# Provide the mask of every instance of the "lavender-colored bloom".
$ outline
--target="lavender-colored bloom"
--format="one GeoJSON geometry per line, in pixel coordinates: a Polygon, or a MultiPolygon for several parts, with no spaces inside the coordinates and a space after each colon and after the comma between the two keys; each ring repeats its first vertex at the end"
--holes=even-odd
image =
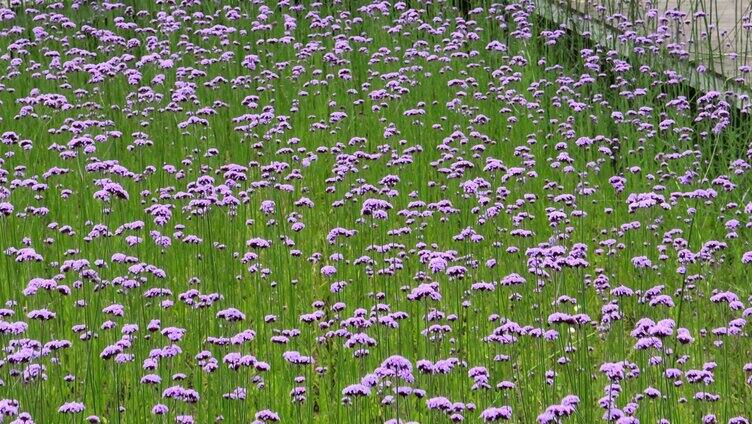
{"type": "Polygon", "coordinates": [[[494,422],[502,420],[510,420],[512,416],[512,411],[510,407],[506,406],[500,407],[490,407],[481,412],[480,417],[484,422],[494,422]]]}
{"type": "Polygon", "coordinates": [[[264,423],[271,422],[279,422],[280,418],[278,414],[270,410],[266,409],[258,412],[254,415],[256,420],[264,423]]]}
{"type": "Polygon", "coordinates": [[[85,407],[83,403],[79,402],[68,402],[61,405],[58,409],[58,413],[73,414],[80,413],[84,411],[85,407]]]}

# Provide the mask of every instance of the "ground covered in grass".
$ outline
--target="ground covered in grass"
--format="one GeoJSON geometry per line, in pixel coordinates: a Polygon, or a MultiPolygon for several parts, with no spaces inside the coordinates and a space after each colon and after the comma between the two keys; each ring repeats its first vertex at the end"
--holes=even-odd
{"type": "Polygon", "coordinates": [[[752,397],[751,289],[750,120],[743,99],[721,92],[695,92],[676,71],[654,69],[640,58],[676,48],[665,34],[681,30],[683,16],[654,14],[640,25],[656,30],[623,40],[636,44],[634,57],[622,57],[535,17],[530,0],[457,8],[439,1],[375,2],[204,1],[66,2],[12,2],[0,12],[0,248],[0,421],[18,423],[274,422],[323,423],[491,422],[540,423],[749,423],[752,397]]]}

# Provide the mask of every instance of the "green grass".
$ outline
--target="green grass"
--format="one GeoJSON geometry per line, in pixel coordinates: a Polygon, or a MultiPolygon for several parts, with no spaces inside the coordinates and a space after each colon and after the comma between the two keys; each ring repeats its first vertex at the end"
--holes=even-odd
{"type": "MultiPolygon", "coordinates": [[[[48,185],[43,192],[14,187],[9,199],[16,213],[0,220],[0,246],[20,248],[26,236],[44,261],[18,264],[12,254],[0,255],[0,300],[13,301],[10,321],[30,321],[24,335],[0,335],[0,343],[12,353],[15,339],[71,339],[73,346],[32,361],[46,366],[47,380],[26,383],[11,371],[23,371],[25,364],[1,367],[0,398],[13,398],[40,423],[78,422],[91,413],[108,423],[173,422],[176,415],[192,414],[198,422],[250,422],[259,409],[275,410],[284,422],[367,423],[397,418],[425,423],[449,422],[447,414],[427,409],[425,400],[412,396],[383,407],[380,393],[342,405],[342,390],[376,369],[390,355],[399,354],[411,360],[456,358],[462,363],[447,375],[417,375],[413,386],[455,402],[474,403],[479,410],[463,414],[472,423],[487,406],[511,405],[514,422],[528,423],[570,393],[581,398],[576,414],[565,422],[590,423],[602,420],[598,401],[609,381],[597,370],[605,362],[629,361],[640,367],[640,376],[621,382],[620,408],[650,385],[665,397],[641,400],[635,416],[642,422],[700,423],[703,414],[716,413],[721,423],[747,412],[751,396],[742,367],[752,354],[749,335],[715,336],[710,332],[743,314],[708,300],[715,291],[734,291],[746,305],[750,282],[740,256],[749,249],[749,231],[741,227],[737,239],[726,239],[725,221],[735,218],[747,225],[748,173],[734,175],[729,166],[749,149],[749,116],[730,109],[731,125],[714,135],[715,119],[697,120],[698,107],[679,111],[666,104],[681,95],[694,105],[702,93],[636,67],[616,72],[607,52],[569,33],[547,46],[538,34],[555,26],[530,16],[532,39],[515,39],[512,9],[472,15],[475,24],[463,24],[458,10],[425,5],[424,21],[443,15],[448,23],[440,36],[421,31],[416,23],[403,24],[399,37],[384,30],[400,16],[395,10],[354,23],[342,10],[359,16],[356,5],[325,5],[318,11],[353,34],[370,38],[339,57],[345,65],[328,64],[323,56],[336,45],[331,29],[310,29],[304,13],[274,10],[272,31],[250,32],[260,8],[248,2],[232,2],[246,17],[231,22],[217,1],[186,9],[213,17],[212,22],[184,21],[175,33],[158,32],[155,3],[135,2],[134,10],[149,9],[150,17],[127,17],[141,27],[154,27],[161,47],[149,50],[149,33],[114,28],[113,22],[124,10],[60,9],[76,24],[105,28],[142,44],[132,49],[45,25],[58,39],[39,41],[21,57],[18,76],[2,78],[0,127],[34,143],[31,151],[3,144],[6,189],[29,177],[48,185]],[[64,52],[73,47],[96,51],[95,64],[125,53],[135,56],[127,67],[153,51],[176,61],[170,70],[144,64],[140,84],[131,86],[122,72],[93,85],[87,72],[59,73],[44,52],[57,50],[63,62],[74,58],[64,52]],[[220,167],[230,163],[248,166],[247,179],[231,189],[234,196],[247,189],[249,202],[237,206],[190,207],[191,199],[159,198],[160,193],[194,192],[199,177],[212,176],[216,187],[226,182],[220,167]],[[376,323],[363,330],[378,342],[360,359],[333,332],[360,307],[375,319],[379,303],[409,316],[393,329],[376,323]],[[540,280],[529,272],[525,251],[545,242],[571,249],[575,243],[586,243],[588,267],[553,270],[540,280]],[[710,188],[713,178],[726,173],[737,189],[727,192],[719,187],[713,201],[672,199],[670,211],[655,207],[628,213],[627,194],[651,192],[660,183],[664,194],[710,188]],[[675,319],[696,338],[690,345],[666,337],[663,350],[637,350],[630,334],[637,319],[675,319]],[[620,298],[595,290],[591,282],[599,272],[607,275],[612,289],[622,284],[641,292],[662,284],[677,306],[652,307],[637,296],[620,298]],[[150,351],[172,344],[165,336],[145,330],[151,320],[186,329],[178,357],[161,359],[153,372],[141,368],[150,351]],[[483,342],[502,322],[488,320],[494,314],[524,326],[560,332],[554,342],[523,334],[511,345],[483,342]],[[597,324],[603,305],[617,301],[622,318],[608,326],[547,324],[552,312],[587,313],[597,324]],[[242,135],[231,119],[269,106],[292,126],[278,133],[263,124],[242,135]],[[271,365],[261,390],[254,385],[252,368],[233,371],[220,362],[229,351],[251,354],[271,365]],[[38,117],[15,118],[31,91],[63,94],[74,107],[68,111],[34,105],[38,117]],[[181,68],[201,69],[193,100],[180,103],[181,111],[166,110],[181,68]],[[452,251],[468,272],[463,280],[430,271],[421,253],[452,251]],[[92,144],[96,151],[64,160],[51,146],[68,144],[76,135],[94,137],[116,129],[123,136],[92,144]],[[662,376],[667,368],[700,369],[709,361],[717,362],[713,384],[674,384],[662,376]],[[121,339],[121,327],[128,322],[139,326],[128,352],[135,360],[121,364],[98,357],[104,348],[121,339]],[[449,198],[458,213],[409,218],[400,213],[414,200],[432,203],[449,198]],[[476,366],[488,367],[492,387],[502,379],[515,382],[515,390],[473,390],[467,370],[476,366]],[[453,330],[439,341],[422,336],[426,313],[434,308],[457,319],[438,321],[453,330]],[[420,273],[439,283],[442,301],[407,301],[420,273]],[[368,93],[389,87],[383,76],[399,70],[402,89],[374,113],[368,93]],[[724,240],[728,247],[687,265],[685,274],[676,272],[684,248],[697,253],[708,240],[724,240]],[[130,200],[96,201],[95,179],[109,178],[123,186],[130,200]],[[30,297],[21,292],[34,277],[51,278],[72,288],[70,296],[42,290],[30,297]],[[162,390],[175,384],[196,388],[202,398],[195,406],[162,398],[162,390]],[[109,260],[119,251],[164,271],[166,278],[128,272],[129,265],[109,260]],[[475,281],[497,282],[512,272],[525,276],[526,284],[483,293],[469,289],[475,281]],[[362,202],[379,197],[394,205],[385,221],[359,216],[362,202]],[[262,59],[259,68],[270,69],[277,62],[291,62],[273,78],[241,68],[240,60],[251,51],[262,59]],[[208,308],[193,308],[177,298],[190,288],[223,296],[208,308]],[[94,224],[105,224],[113,234],[120,224],[142,220],[145,228],[84,242],[94,224]],[[159,102],[137,102],[135,92],[158,74],[165,75],[159,102]],[[256,332],[255,340],[238,346],[218,347],[206,343],[206,337],[230,337],[247,328],[256,332]],[[202,39],[193,30],[215,25],[240,27],[223,47],[218,37],[202,39]],[[114,160],[140,178],[85,170],[94,160],[114,160]],[[224,101],[204,126],[178,127],[193,111],[224,101]],[[299,25],[290,34],[300,46],[260,41],[283,36],[282,13],[294,15],[299,25]],[[144,210],[154,204],[175,204],[169,224],[159,227],[144,210]],[[537,175],[505,178],[504,171],[484,172],[487,157],[537,175]],[[69,259],[88,259],[97,277],[59,269],[69,259]],[[143,292],[152,287],[169,288],[174,307],[160,308],[161,299],[144,299],[143,292]],[[206,349],[221,363],[215,373],[204,373],[193,356],[206,349]],[[314,366],[289,365],[281,356],[292,349],[315,358],[314,366]],[[478,39],[444,51],[453,32],[472,29],[478,39]],[[218,310],[235,307],[247,315],[244,322],[230,323],[214,318],[218,310]],[[66,401],[84,402],[85,414],[67,417],[55,412],[66,401]],[[462,184],[479,177],[491,184],[486,193],[464,194],[462,184]],[[312,324],[300,323],[300,315],[316,311],[313,301],[324,301],[323,318],[312,324]],[[45,307],[58,315],[48,322],[26,320],[25,313],[45,307]],[[335,227],[358,230],[355,236],[327,243],[326,234],[335,227]],[[66,128],[82,119],[110,123],[73,134],[66,128]],[[293,328],[301,332],[286,345],[270,343],[270,337],[293,328]],[[128,149],[135,132],[147,133],[154,146],[128,149]],[[593,48],[601,70],[586,69],[580,52],[593,48]],[[646,107],[653,111],[615,123],[612,114],[646,107]],[[554,227],[547,221],[547,207],[565,212],[567,220],[554,227]],[[125,306],[125,317],[106,317],[101,310],[114,302],[125,306]],[[161,248],[150,240],[151,230],[173,238],[171,247],[161,248]],[[236,53],[233,60],[202,66],[198,59],[218,58],[224,50],[236,53]],[[288,392],[297,385],[306,387],[307,401],[294,404],[288,392]],[[183,234],[201,237],[200,245],[182,243],[173,226],[184,225],[183,234]],[[453,239],[468,227],[484,238],[478,243],[453,239]],[[245,242],[255,236],[272,241],[269,249],[249,249],[245,242]],[[436,147],[457,130],[466,138],[443,151],[436,147]],[[608,178],[628,173],[624,193],[615,192],[608,178]],[[245,401],[221,398],[239,385],[249,390],[245,401]],[[26,68],[36,62],[59,79],[36,77],[26,68]],[[638,271],[630,260],[647,255],[656,267],[638,271]],[[575,139],[600,136],[607,140],[586,148],[576,147],[575,139]],[[443,172],[462,157],[474,166],[453,174],[443,172]],[[720,394],[717,403],[692,400],[699,390],[720,394]],[[70,327],[85,323],[93,338],[82,342],[70,327]],[[170,415],[159,419],[149,412],[157,402],[169,405],[170,415]],[[160,375],[163,383],[152,387],[138,382],[148,372],[160,375]],[[609,238],[623,245],[610,254],[595,251],[609,238]],[[129,289],[113,284],[119,277],[141,280],[140,287],[129,289]],[[449,80],[473,77],[478,85],[448,88],[449,80]],[[493,39],[509,45],[506,54],[484,49],[493,39]],[[259,210],[262,200],[274,200],[277,210],[267,217],[259,210]],[[309,57],[296,57],[309,41],[322,46],[309,57]],[[70,171],[42,181],[42,174],[55,165],[70,171]],[[688,170],[697,173],[693,183],[682,187],[677,179],[688,170]],[[393,161],[418,146],[410,164],[394,165],[393,161]],[[240,104],[248,94],[260,97],[254,111],[240,104]],[[368,63],[383,46],[393,60],[368,63]],[[213,89],[202,84],[220,75],[230,81],[213,89]],[[28,207],[47,207],[44,217],[21,213],[28,207]],[[288,236],[303,255],[294,258],[283,241],[288,236]],[[49,224],[70,225],[76,234],[63,235],[49,224]],[[444,62],[425,56],[447,57],[456,52],[474,53],[444,62]],[[576,298],[576,305],[553,303],[561,294],[576,298]],[[351,264],[364,254],[376,261],[372,266],[351,264]],[[293,204],[304,195],[316,204],[311,209],[293,204]],[[352,81],[336,77],[340,67],[352,69],[352,81]],[[564,172],[560,152],[568,152],[572,172],[564,172]],[[403,116],[424,101],[424,116],[403,116]],[[401,133],[385,140],[383,132],[392,123],[401,133]],[[249,265],[239,260],[247,250],[259,254],[249,265]],[[388,174],[400,177],[392,188],[379,181],[388,174]],[[126,235],[143,237],[143,243],[128,248],[126,235]],[[328,279],[319,270],[330,263],[338,270],[328,279]],[[348,114],[341,122],[328,123],[334,110],[348,114]],[[163,172],[162,165],[175,165],[183,178],[163,172]],[[533,232],[530,238],[511,236],[515,227],[533,232]],[[491,119],[485,126],[469,122],[480,113],[491,119]],[[278,173],[264,169],[278,161],[289,166],[278,173]],[[340,293],[329,291],[334,281],[349,282],[340,293]],[[660,121],[675,120],[670,130],[658,131],[660,121]],[[693,154],[671,159],[660,156],[690,150],[693,154]],[[311,131],[312,123],[327,121],[328,129],[311,131]],[[329,308],[338,301],[348,306],[338,314],[329,308]],[[294,79],[291,68],[304,65],[305,73],[294,79]],[[546,384],[546,370],[558,373],[553,384],[546,384]],[[619,227],[636,220],[640,228],[626,231],[619,227]],[[112,330],[99,328],[109,318],[118,324],[112,330]],[[291,221],[304,222],[305,230],[294,232],[291,221]],[[407,226],[408,234],[390,236],[389,232],[407,226]],[[170,382],[174,373],[186,373],[184,381],[170,382]],[[589,106],[573,112],[569,100],[589,106]],[[391,243],[393,249],[380,253],[374,247],[391,243]],[[483,263],[493,257],[499,264],[490,270],[483,263]],[[512,64],[514,55],[525,58],[527,65],[512,64]],[[620,93],[646,89],[633,99],[620,93]],[[245,84],[231,82],[243,74],[250,77],[245,84]],[[26,166],[23,176],[13,176],[16,166],[26,166]],[[267,314],[278,315],[277,322],[264,323],[267,314]],[[493,361],[500,354],[510,355],[509,362],[493,361]],[[363,144],[347,144],[354,137],[365,137],[363,144]],[[345,259],[335,263],[328,258],[337,252],[345,259]],[[665,246],[666,259],[659,259],[658,245],[665,246]],[[282,191],[277,184],[292,184],[292,192],[282,191]],[[649,365],[652,356],[662,357],[662,364],[649,365]],[[60,198],[63,189],[74,191],[68,199],[60,198]],[[572,194],[572,204],[555,198],[572,194]],[[584,74],[593,80],[573,85],[584,74]],[[484,217],[495,204],[499,214],[484,217]],[[520,201],[532,193],[536,201],[520,201]],[[251,189],[260,180],[270,184],[251,189]]],[[[0,37],[0,53],[19,37],[32,38],[33,14],[16,10],[17,19],[1,23],[5,30],[16,24],[26,32],[15,37],[0,37]]]]}

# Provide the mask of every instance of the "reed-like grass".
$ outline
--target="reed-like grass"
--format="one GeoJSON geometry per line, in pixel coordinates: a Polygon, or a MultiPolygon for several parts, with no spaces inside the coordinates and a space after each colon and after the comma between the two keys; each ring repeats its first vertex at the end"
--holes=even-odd
{"type": "MultiPolygon", "coordinates": [[[[533,1],[452,5],[412,0],[402,4],[353,2],[304,3],[301,9],[273,2],[160,2],[23,4],[2,12],[0,122],[3,136],[0,193],[13,210],[0,218],[0,299],[6,302],[2,320],[1,410],[10,422],[27,411],[37,423],[80,422],[91,414],[104,423],[176,422],[253,422],[259,410],[273,410],[284,422],[337,423],[489,421],[495,407],[510,406],[512,423],[546,422],[545,410],[574,394],[580,400],[562,408],[561,422],[708,422],[750,418],[750,362],[748,253],[752,208],[749,197],[750,124],[743,97],[701,88],[658,64],[672,41],[656,41],[656,50],[625,54],[536,13],[533,1]],[[235,351],[268,364],[267,372],[243,365],[235,370],[222,360],[235,351]],[[164,391],[175,384],[200,394],[197,402],[166,398],[164,391]],[[253,340],[221,345],[210,338],[234,336],[252,329],[253,340]],[[216,314],[237,307],[245,319],[229,322],[216,314]],[[342,392],[363,381],[368,396],[347,396],[342,392]],[[56,313],[52,320],[31,319],[28,313],[45,309],[56,313]],[[196,358],[204,350],[218,361],[215,371],[196,358]],[[82,402],[82,413],[58,413],[67,402],[82,402]],[[313,358],[313,364],[291,364],[291,351],[313,358]],[[248,391],[244,401],[224,397],[239,386],[248,391]],[[162,223],[151,213],[159,204],[171,212],[162,223]],[[15,335],[8,326],[21,320],[29,325],[15,335]],[[54,340],[71,342],[57,351],[44,345],[54,340]],[[32,248],[42,259],[25,261],[25,247],[32,248]],[[141,382],[148,373],[162,378],[158,385],[141,382]],[[627,364],[624,379],[606,374],[627,364]],[[259,58],[253,70],[242,63],[251,54],[259,58]],[[158,403],[170,408],[165,416],[152,413],[158,403]],[[44,366],[44,377],[31,375],[34,364],[44,366]],[[438,396],[458,404],[442,410],[438,396]],[[102,311],[121,304],[123,316],[102,311]],[[302,387],[306,395],[295,400],[290,391],[302,387]],[[206,120],[182,128],[191,116],[206,120]],[[100,190],[110,190],[108,200],[97,199],[100,190]],[[108,347],[121,355],[102,358],[108,347]],[[369,207],[374,199],[392,207],[369,207]],[[66,173],[44,176],[57,166],[66,173]],[[409,360],[411,373],[397,367],[409,360]]],[[[640,25],[643,37],[656,36],[663,12],[640,25]]],[[[611,2],[602,17],[625,12],[626,3],[611,2]]],[[[628,9],[634,21],[645,9],[628,9]]]]}

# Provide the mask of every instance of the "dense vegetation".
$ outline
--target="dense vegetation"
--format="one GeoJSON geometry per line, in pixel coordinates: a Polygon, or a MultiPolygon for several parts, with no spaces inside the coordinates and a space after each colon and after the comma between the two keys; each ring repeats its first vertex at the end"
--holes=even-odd
{"type": "Polygon", "coordinates": [[[0,12],[0,142],[0,301],[0,414],[13,423],[277,422],[364,423],[388,422],[647,423],[748,423],[752,362],[749,328],[752,213],[748,99],[732,93],[694,90],[678,71],[654,68],[649,57],[678,49],[666,34],[681,30],[686,14],[657,13],[638,24],[655,30],[624,38],[635,54],[627,57],[537,17],[529,0],[501,3],[377,2],[39,2],[12,2],[0,12]]]}

